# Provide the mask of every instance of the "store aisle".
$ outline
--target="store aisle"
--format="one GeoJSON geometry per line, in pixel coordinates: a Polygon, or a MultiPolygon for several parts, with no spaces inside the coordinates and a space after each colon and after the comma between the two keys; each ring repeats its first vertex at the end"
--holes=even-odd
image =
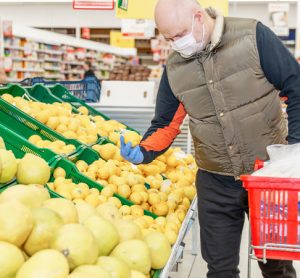
{"type": "MultiPolygon", "coordinates": [[[[186,246],[184,255],[183,262],[179,264],[178,268],[178,272],[172,272],[169,277],[172,278],[206,278],[206,273],[207,269],[206,264],[202,258],[200,252],[200,247],[197,248],[198,252],[197,256],[192,255],[192,231],[190,231],[185,240],[186,246]]],[[[247,278],[247,267],[248,261],[247,263],[248,245],[248,227],[249,229],[248,221],[246,221],[243,233],[241,249],[240,256],[240,278],[247,278]]],[[[257,263],[254,261],[252,261],[252,269],[251,274],[252,272],[251,278],[261,278],[262,276],[257,263]]],[[[294,264],[297,272],[297,275],[300,276],[300,261],[296,261],[294,264]]]]}

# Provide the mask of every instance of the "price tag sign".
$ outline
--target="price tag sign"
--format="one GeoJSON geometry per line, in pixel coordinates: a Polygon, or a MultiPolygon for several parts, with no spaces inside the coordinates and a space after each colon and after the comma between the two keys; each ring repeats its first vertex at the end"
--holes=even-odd
{"type": "Polygon", "coordinates": [[[74,9],[89,10],[113,10],[114,8],[114,0],[73,0],[73,7],[74,9]]]}

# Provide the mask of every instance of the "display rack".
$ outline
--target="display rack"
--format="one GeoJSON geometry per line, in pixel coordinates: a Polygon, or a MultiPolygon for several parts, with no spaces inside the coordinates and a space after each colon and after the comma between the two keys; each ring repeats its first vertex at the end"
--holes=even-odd
{"type": "Polygon", "coordinates": [[[84,70],[84,61],[88,60],[92,63],[96,76],[100,79],[107,79],[110,71],[114,66],[123,64],[128,61],[127,56],[136,56],[136,49],[125,49],[113,47],[103,44],[81,39],[76,39],[72,37],[47,31],[37,29],[16,24],[13,24],[13,32],[12,36],[2,38],[4,43],[0,45],[2,53],[5,59],[5,65],[9,82],[19,82],[24,79],[29,77],[42,76],[47,79],[62,80],[77,80],[83,78],[84,70]]]}

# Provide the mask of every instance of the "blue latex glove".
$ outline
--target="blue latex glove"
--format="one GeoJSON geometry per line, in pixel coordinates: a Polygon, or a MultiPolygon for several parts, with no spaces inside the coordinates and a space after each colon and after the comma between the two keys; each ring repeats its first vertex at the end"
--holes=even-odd
{"type": "Polygon", "coordinates": [[[144,156],[142,152],[141,151],[139,146],[132,148],[132,143],[130,142],[126,144],[125,145],[124,137],[122,136],[120,137],[121,147],[121,156],[126,160],[134,164],[139,164],[143,162],[144,158],[144,156]]]}

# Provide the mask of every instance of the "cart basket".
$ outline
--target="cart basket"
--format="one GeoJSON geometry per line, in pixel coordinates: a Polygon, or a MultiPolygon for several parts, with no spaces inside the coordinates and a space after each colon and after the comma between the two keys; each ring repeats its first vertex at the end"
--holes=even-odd
{"type": "Polygon", "coordinates": [[[51,81],[43,79],[43,77],[37,77],[24,79],[24,80],[19,83],[24,86],[31,86],[35,84],[40,84],[49,85],[51,86],[56,84],[60,84],[67,88],[67,89],[71,94],[80,99],[86,102],[97,102],[100,100],[101,88],[100,84],[97,78],[92,76],[88,77],[87,77],[82,80],[72,81],[51,81]]]}
{"type": "Polygon", "coordinates": [[[250,176],[246,176],[241,176],[244,188],[248,191],[250,222],[252,237],[252,247],[257,258],[265,260],[266,259],[293,260],[300,260],[300,211],[299,207],[300,185],[300,178],[282,178],[270,177],[250,176]]]}

